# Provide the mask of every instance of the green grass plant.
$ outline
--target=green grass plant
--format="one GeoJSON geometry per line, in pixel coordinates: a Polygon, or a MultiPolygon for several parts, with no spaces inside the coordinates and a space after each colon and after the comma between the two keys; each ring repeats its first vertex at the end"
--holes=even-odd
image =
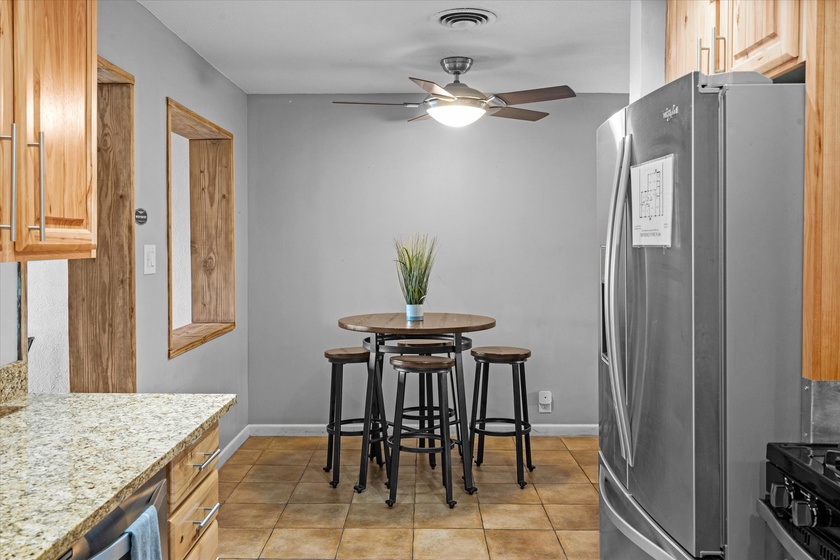
{"type": "Polygon", "coordinates": [[[437,237],[430,238],[425,234],[417,234],[407,239],[395,239],[395,244],[397,255],[396,262],[399,282],[406,304],[411,305],[416,305],[424,303],[427,293],[431,270],[434,262],[437,244],[437,237]]]}

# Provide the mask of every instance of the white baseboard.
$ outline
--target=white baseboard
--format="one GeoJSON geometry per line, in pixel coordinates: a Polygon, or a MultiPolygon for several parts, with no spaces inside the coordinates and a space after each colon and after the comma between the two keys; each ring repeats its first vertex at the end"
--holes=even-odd
{"type": "Polygon", "coordinates": [[[598,424],[536,424],[532,423],[532,435],[549,436],[598,436],[598,424]]]}
{"type": "Polygon", "coordinates": [[[327,436],[325,424],[249,424],[250,436],[327,436]]]}
{"type": "Polygon", "coordinates": [[[250,425],[246,425],[221,452],[219,457],[218,468],[221,468],[248,438],[250,435],[250,425]]]}

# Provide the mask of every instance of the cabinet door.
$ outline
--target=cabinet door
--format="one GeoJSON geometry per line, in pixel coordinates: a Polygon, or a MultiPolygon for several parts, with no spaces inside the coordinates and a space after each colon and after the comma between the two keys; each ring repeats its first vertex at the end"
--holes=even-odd
{"type": "Polygon", "coordinates": [[[771,75],[773,69],[799,56],[800,52],[799,20],[800,14],[800,0],[730,0],[732,67],[732,71],[756,71],[771,75]]]}
{"type": "Polygon", "coordinates": [[[14,159],[12,131],[14,120],[13,89],[14,85],[13,51],[12,0],[0,0],[0,262],[14,260],[13,252],[14,248],[11,242],[11,230],[14,211],[12,198],[14,159]]]}
{"type": "Polygon", "coordinates": [[[20,259],[57,257],[90,256],[95,247],[96,233],[95,159],[96,155],[95,121],[96,99],[96,2],[92,0],[14,0],[15,75],[15,101],[18,120],[19,199],[20,209],[16,248],[20,259]]]}
{"type": "MultiPolygon", "coordinates": [[[[710,68],[710,48],[714,39],[712,29],[718,25],[719,0],[668,0],[667,5],[666,38],[666,83],[693,71],[700,71],[708,74],[713,72],[710,68]],[[704,50],[700,51],[699,39],[704,50]]],[[[722,68],[719,61],[717,68],[719,72],[722,68]]],[[[718,61],[723,59],[718,55],[718,61]]]]}

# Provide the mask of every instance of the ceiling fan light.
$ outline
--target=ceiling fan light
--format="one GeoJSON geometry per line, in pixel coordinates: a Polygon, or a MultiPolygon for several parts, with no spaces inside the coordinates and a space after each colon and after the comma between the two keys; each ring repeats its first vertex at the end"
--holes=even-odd
{"type": "Polygon", "coordinates": [[[468,105],[449,104],[447,105],[438,105],[427,109],[428,114],[434,119],[442,124],[452,127],[462,127],[473,123],[482,117],[486,112],[485,108],[468,105]]]}

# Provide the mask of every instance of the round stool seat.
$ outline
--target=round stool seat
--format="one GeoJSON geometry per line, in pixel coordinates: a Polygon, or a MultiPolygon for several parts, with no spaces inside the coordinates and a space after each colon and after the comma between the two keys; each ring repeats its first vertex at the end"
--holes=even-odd
{"type": "Polygon", "coordinates": [[[454,359],[437,356],[411,355],[409,356],[395,356],[390,358],[390,362],[392,366],[409,371],[438,371],[450,369],[455,365],[454,359]]]}
{"type": "Polygon", "coordinates": [[[332,363],[339,363],[346,364],[367,362],[369,358],[369,351],[360,347],[347,347],[343,348],[337,348],[326,350],[323,355],[332,363]]]}
{"type": "Polygon", "coordinates": [[[448,341],[439,339],[402,339],[397,341],[397,346],[415,348],[424,348],[444,346],[448,346],[450,345],[448,341]]]}
{"type": "Polygon", "coordinates": [[[528,359],[531,355],[531,351],[525,348],[502,346],[488,346],[484,347],[479,347],[471,349],[471,355],[477,360],[498,363],[520,362],[528,359]]]}

